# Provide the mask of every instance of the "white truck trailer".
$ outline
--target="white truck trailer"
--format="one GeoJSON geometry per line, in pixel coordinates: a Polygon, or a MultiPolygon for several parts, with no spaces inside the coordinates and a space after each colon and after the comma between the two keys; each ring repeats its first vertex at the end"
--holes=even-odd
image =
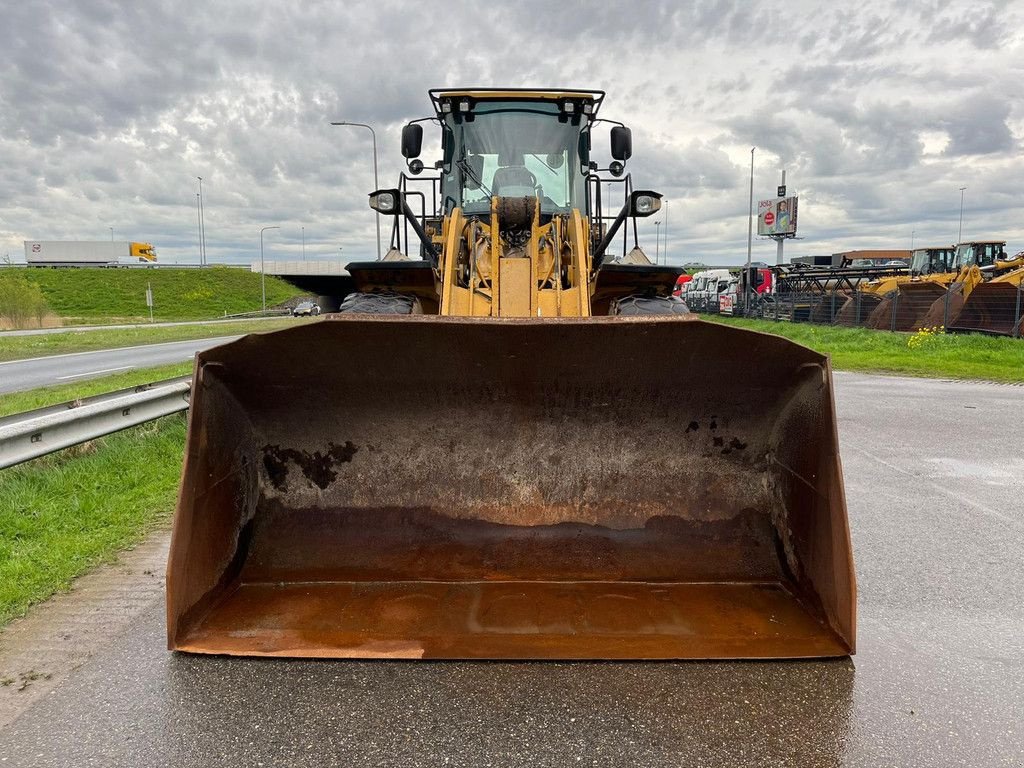
{"type": "Polygon", "coordinates": [[[151,263],[157,260],[152,244],[124,241],[24,241],[26,261],[30,266],[124,266],[142,263],[151,263]]]}

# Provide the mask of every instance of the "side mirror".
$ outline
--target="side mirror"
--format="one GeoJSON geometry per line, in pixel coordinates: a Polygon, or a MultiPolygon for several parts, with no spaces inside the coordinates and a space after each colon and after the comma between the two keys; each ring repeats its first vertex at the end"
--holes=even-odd
{"type": "Polygon", "coordinates": [[[377,190],[369,195],[369,207],[380,214],[397,216],[402,214],[402,203],[400,191],[397,189],[389,189],[385,190],[377,190]]]}
{"type": "Polygon", "coordinates": [[[418,157],[421,152],[422,145],[423,129],[420,124],[413,123],[404,126],[402,130],[401,149],[403,157],[409,159],[418,157]]]}
{"type": "Polygon", "coordinates": [[[616,126],[611,129],[610,140],[611,138],[611,155],[615,160],[624,162],[630,158],[632,153],[632,147],[631,130],[623,126],[616,126]]]}

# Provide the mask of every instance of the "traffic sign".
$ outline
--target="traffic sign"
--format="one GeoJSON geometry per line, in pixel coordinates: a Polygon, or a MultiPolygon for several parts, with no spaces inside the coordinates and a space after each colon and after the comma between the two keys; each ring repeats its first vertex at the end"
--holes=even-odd
{"type": "Polygon", "coordinates": [[[777,197],[781,198],[786,196],[786,185],[779,185],[777,188],[777,197]]]}

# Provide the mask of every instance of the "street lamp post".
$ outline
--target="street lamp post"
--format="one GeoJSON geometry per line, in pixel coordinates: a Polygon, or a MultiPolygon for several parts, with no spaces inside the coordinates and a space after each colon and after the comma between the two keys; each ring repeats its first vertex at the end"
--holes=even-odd
{"type": "Polygon", "coordinates": [[[304,261],[306,257],[305,247],[304,228],[304,226],[303,225],[302,230],[302,257],[304,261]]]}
{"type": "MultiPolygon", "coordinates": [[[[331,125],[338,126],[350,126],[363,127],[369,130],[371,134],[373,147],[373,159],[374,181],[375,189],[380,189],[378,174],[377,147],[375,132],[370,125],[362,123],[346,121],[331,122],[331,125]]],[[[381,246],[380,215],[375,215],[377,246],[377,255],[379,261],[382,257],[381,246]]]]}
{"type": "Polygon", "coordinates": [[[668,235],[669,229],[669,214],[668,207],[669,199],[664,199],[664,221],[666,229],[663,251],[663,256],[662,261],[667,265],[668,261],[667,260],[668,235]]]}
{"type": "Polygon", "coordinates": [[[744,310],[747,314],[749,310],[750,288],[750,273],[752,253],[752,238],[753,204],[754,168],[754,154],[757,147],[751,147],[750,191],[748,213],[748,236],[746,270],[744,282],[744,310]]]}
{"type": "Polygon", "coordinates": [[[655,222],[656,228],[656,257],[655,264],[660,264],[660,227],[661,221],[659,220],[655,222]]]}
{"type": "Polygon", "coordinates": [[[959,245],[962,239],[962,224],[963,216],[964,194],[966,187],[962,187],[958,189],[961,193],[960,210],[957,244],[959,245]]]}
{"type": "Polygon", "coordinates": [[[108,228],[110,231],[111,238],[111,242],[115,241],[114,240],[114,234],[113,227],[108,227],[108,228]]]}
{"type": "Polygon", "coordinates": [[[280,226],[267,226],[260,229],[261,281],[262,305],[262,310],[265,315],[266,309],[265,273],[264,250],[264,232],[270,229],[280,229],[280,226]]]}
{"type": "Polygon", "coordinates": [[[912,230],[911,237],[911,251],[913,251],[914,247],[914,243],[916,230],[912,230]]]}
{"type": "Polygon", "coordinates": [[[202,182],[203,180],[201,176],[197,176],[199,183],[199,222],[200,232],[200,263],[206,265],[205,219],[202,191],[202,182]]]}
{"type": "Polygon", "coordinates": [[[197,226],[199,255],[199,259],[198,263],[201,265],[203,261],[202,254],[202,225],[200,201],[200,196],[198,192],[196,195],[197,203],[197,226]]]}

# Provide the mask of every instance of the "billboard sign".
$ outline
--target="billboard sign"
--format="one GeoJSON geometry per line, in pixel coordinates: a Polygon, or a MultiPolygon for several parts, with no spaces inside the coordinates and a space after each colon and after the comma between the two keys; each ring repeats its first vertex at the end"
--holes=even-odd
{"type": "Polygon", "coordinates": [[[797,208],[798,198],[794,196],[776,199],[758,201],[758,235],[795,235],[797,230],[797,208]]]}

